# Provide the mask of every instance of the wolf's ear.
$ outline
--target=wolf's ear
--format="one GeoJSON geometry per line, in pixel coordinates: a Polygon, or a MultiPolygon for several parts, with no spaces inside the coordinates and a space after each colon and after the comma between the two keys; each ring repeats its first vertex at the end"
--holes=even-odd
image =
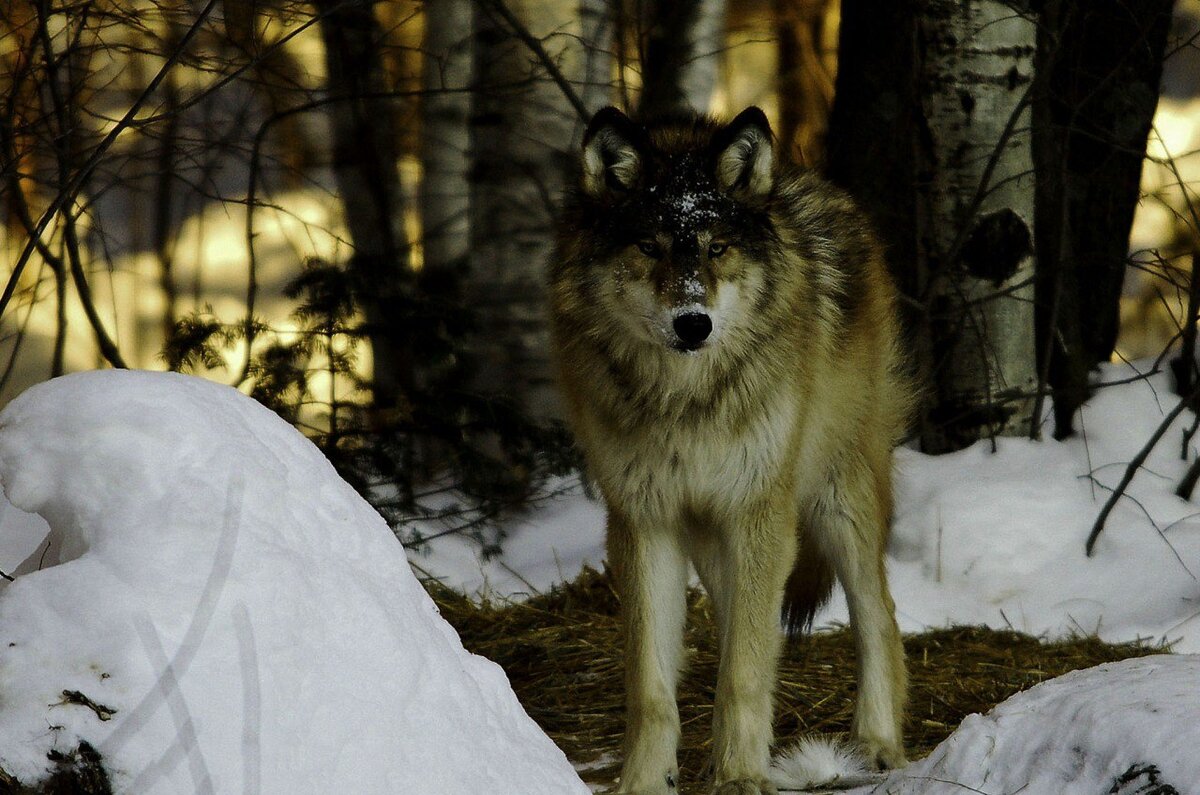
{"type": "Polygon", "coordinates": [[[597,112],[590,123],[583,140],[583,188],[589,195],[598,196],[608,192],[629,190],[636,180],[642,167],[642,156],[640,150],[644,134],[640,127],[633,122],[619,110],[610,106],[597,112]]]}
{"type": "Polygon", "coordinates": [[[719,185],[728,192],[748,198],[764,197],[771,191],[773,180],[772,173],[774,161],[771,129],[763,110],[753,106],[743,111],[731,122],[719,132],[714,140],[715,162],[715,174],[719,185]]]}

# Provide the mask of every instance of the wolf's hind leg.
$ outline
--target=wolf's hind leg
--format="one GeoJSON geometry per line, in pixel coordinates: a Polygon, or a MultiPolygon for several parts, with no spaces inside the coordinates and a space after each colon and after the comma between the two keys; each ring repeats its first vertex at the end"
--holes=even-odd
{"type": "Polygon", "coordinates": [[[890,471],[875,472],[859,459],[845,468],[840,477],[834,478],[814,511],[813,529],[845,590],[857,650],[858,696],[851,733],[879,767],[899,767],[906,764],[903,748],[902,723],[907,684],[903,647],[894,614],[895,607],[887,586],[884,556],[890,516],[890,471]]]}
{"type": "Polygon", "coordinates": [[[676,530],[665,523],[641,524],[635,527],[610,509],[608,533],[608,553],[621,603],[626,663],[626,726],[623,768],[618,792],[642,795],[662,795],[675,792],[678,773],[676,758],[680,727],[676,696],[676,684],[681,663],[682,633],[686,612],[687,561],[676,530]]]}

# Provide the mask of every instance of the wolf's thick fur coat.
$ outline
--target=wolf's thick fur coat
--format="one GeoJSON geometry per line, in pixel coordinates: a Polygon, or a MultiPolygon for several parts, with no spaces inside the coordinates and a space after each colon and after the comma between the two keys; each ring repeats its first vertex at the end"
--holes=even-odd
{"type": "Polygon", "coordinates": [[[767,778],[781,610],[793,629],[808,623],[836,577],[845,587],[858,650],[859,691],[852,734],[878,765],[903,764],[901,725],[906,685],[903,652],[885,577],[884,552],[890,519],[892,450],[905,425],[912,396],[899,349],[895,294],[875,234],[843,192],[777,156],[763,112],[751,107],[726,126],[704,117],[645,126],[610,108],[596,115],[585,138],[580,186],[567,200],[550,276],[550,300],[557,360],[571,425],[608,508],[608,553],[624,612],[628,722],[620,792],[666,794],[675,788],[679,718],[675,701],[690,560],[715,605],[721,657],[714,716],[713,772],[715,792],[728,795],[775,793],[767,778]]]}

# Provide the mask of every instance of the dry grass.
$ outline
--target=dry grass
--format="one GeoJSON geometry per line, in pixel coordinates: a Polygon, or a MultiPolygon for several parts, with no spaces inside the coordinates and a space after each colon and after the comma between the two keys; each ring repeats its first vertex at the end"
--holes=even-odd
{"type": "MultiPolygon", "coordinates": [[[[480,606],[442,587],[429,587],[444,616],[459,632],[466,647],[501,664],[526,710],[575,763],[594,763],[582,774],[588,782],[611,783],[618,774],[623,716],[623,688],[617,599],[606,574],[587,570],[574,582],[520,604],[480,606]]],[[[1166,651],[1143,644],[1112,645],[1087,637],[1047,644],[1025,634],[974,627],[957,627],[909,636],[905,640],[910,672],[910,707],[905,735],[910,758],[923,756],[952,731],[966,714],[985,711],[1016,692],[1063,673],[1111,661],[1166,651]]],[[[790,643],[781,666],[775,728],[781,746],[804,734],[846,732],[851,720],[854,689],[854,647],[848,631],[822,631],[790,643]]],[[[689,596],[688,667],[679,695],[683,734],[680,762],[683,794],[702,792],[702,774],[710,748],[709,735],[717,664],[712,619],[707,601],[698,590],[689,596]]]]}

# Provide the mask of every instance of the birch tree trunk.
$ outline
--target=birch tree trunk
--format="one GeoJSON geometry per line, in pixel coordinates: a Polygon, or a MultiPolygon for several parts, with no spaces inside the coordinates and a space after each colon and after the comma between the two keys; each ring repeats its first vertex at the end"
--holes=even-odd
{"type": "MultiPolygon", "coordinates": [[[[613,102],[614,80],[614,40],[616,33],[618,0],[580,0],[579,7],[581,34],[580,44],[583,49],[583,61],[580,79],[580,97],[589,112],[593,113],[613,102]]],[[[578,136],[582,139],[582,126],[578,136]]]]}
{"type": "Polygon", "coordinates": [[[725,36],[726,0],[649,0],[644,24],[646,33],[643,57],[643,83],[639,109],[642,116],[662,116],[692,111],[707,112],[717,80],[725,36]]]}
{"type": "Polygon", "coordinates": [[[422,228],[423,280],[443,287],[465,268],[470,242],[470,131],[471,97],[469,91],[472,75],[472,0],[428,0],[425,5],[425,37],[424,46],[421,150],[422,174],[420,193],[422,228]]]}
{"type": "Polygon", "coordinates": [[[925,44],[919,71],[928,134],[924,153],[931,182],[918,198],[920,277],[929,308],[934,404],[922,427],[922,444],[930,453],[957,449],[983,437],[1027,435],[1030,431],[1037,379],[1034,338],[1034,194],[1029,97],[1038,29],[1031,10],[1018,14],[1013,3],[994,0],[923,0],[917,13],[918,40],[925,44]]]}
{"type": "MultiPolygon", "coordinates": [[[[543,269],[553,244],[554,223],[568,165],[573,162],[584,122],[533,50],[514,35],[511,24],[487,3],[478,3],[475,12],[475,48],[471,128],[472,168],[469,272],[464,287],[464,297],[480,326],[471,354],[474,384],[480,392],[507,395],[530,418],[559,418],[561,411],[550,364],[548,326],[545,310],[543,269]]],[[[590,58],[592,76],[609,74],[609,62],[597,55],[609,49],[601,46],[586,52],[581,42],[579,6],[560,0],[523,0],[505,4],[578,94],[590,58]]]]}
{"type": "Polygon", "coordinates": [[[380,53],[383,34],[369,0],[316,0],[327,68],[328,111],[333,147],[333,169],[355,253],[348,265],[357,284],[360,303],[370,331],[375,405],[388,408],[411,386],[411,358],[396,322],[411,275],[408,247],[403,228],[403,203],[397,161],[399,152],[394,103],[386,94],[389,88],[380,53]]]}

